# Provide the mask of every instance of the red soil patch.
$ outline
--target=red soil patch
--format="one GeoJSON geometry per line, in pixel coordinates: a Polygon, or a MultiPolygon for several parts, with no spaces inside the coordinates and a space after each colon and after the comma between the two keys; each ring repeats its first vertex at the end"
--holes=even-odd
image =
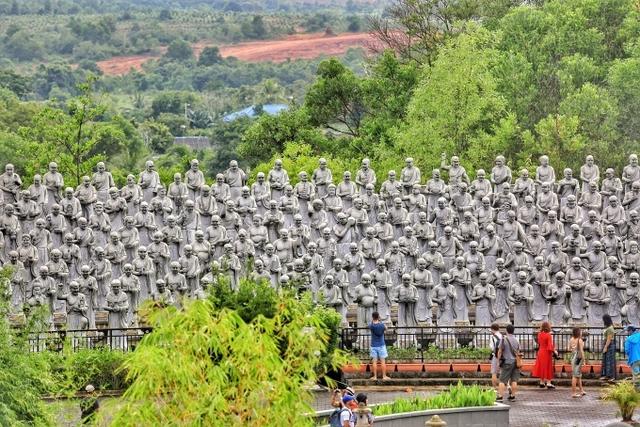
{"type": "MultiPolygon", "coordinates": [[[[255,62],[281,62],[298,59],[312,59],[322,55],[333,56],[345,54],[349,48],[365,47],[374,40],[369,33],[348,33],[331,36],[327,36],[323,33],[315,33],[311,34],[300,34],[289,36],[283,39],[247,42],[219,47],[222,57],[232,56],[244,61],[255,62]]],[[[150,60],[159,58],[159,55],[150,55],[117,56],[96,63],[105,75],[123,75],[129,73],[131,69],[141,71],[144,63],[150,60]]],[[[205,47],[212,43],[200,42],[193,45],[194,52],[197,57],[205,47]]],[[[167,49],[162,47],[161,52],[167,49]]]]}

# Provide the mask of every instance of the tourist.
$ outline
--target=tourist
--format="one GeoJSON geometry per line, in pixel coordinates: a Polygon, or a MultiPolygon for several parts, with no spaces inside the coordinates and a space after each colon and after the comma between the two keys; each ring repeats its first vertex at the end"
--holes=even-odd
{"type": "Polygon", "coordinates": [[[384,338],[384,333],[386,329],[385,324],[380,321],[379,313],[376,311],[372,313],[372,320],[369,326],[371,333],[371,343],[370,354],[372,361],[372,365],[373,375],[371,380],[377,380],[377,363],[380,362],[382,370],[382,379],[386,380],[390,379],[386,374],[386,365],[385,358],[388,356],[384,338]]]}
{"type": "Polygon", "coordinates": [[[572,398],[579,398],[587,394],[583,389],[581,369],[585,362],[584,343],[582,336],[582,330],[578,327],[574,327],[572,331],[572,337],[570,340],[568,349],[571,354],[572,378],[572,398]]]}
{"type": "Polygon", "coordinates": [[[491,365],[491,375],[492,385],[494,389],[498,392],[499,381],[498,380],[498,375],[500,370],[499,363],[498,353],[502,342],[503,337],[499,330],[500,328],[497,323],[493,323],[490,328],[491,336],[491,350],[492,352],[490,357],[491,365]]]}
{"type": "Polygon", "coordinates": [[[640,378],[640,330],[634,326],[630,325],[625,328],[629,335],[625,341],[624,345],[625,353],[628,359],[628,365],[631,369],[632,373],[633,381],[638,389],[638,382],[640,378]]]}
{"type": "Polygon", "coordinates": [[[343,407],[340,413],[340,422],[341,427],[356,427],[353,420],[354,410],[358,409],[358,404],[354,396],[350,395],[345,395],[342,399],[343,407]]]}
{"type": "Polygon", "coordinates": [[[517,339],[514,335],[514,326],[510,323],[506,328],[506,336],[504,336],[498,352],[498,356],[500,363],[499,389],[497,399],[499,401],[504,399],[504,392],[506,387],[510,385],[511,389],[507,400],[512,401],[516,401],[517,383],[520,377],[520,369],[517,365],[516,361],[520,351],[520,345],[517,339]]]}
{"type": "Polygon", "coordinates": [[[558,354],[554,347],[553,340],[551,333],[551,327],[549,322],[545,321],[541,324],[540,330],[537,336],[538,350],[534,367],[532,373],[532,377],[536,377],[540,379],[539,388],[555,389],[555,386],[551,382],[554,375],[553,360],[558,354]]]}
{"type": "Polygon", "coordinates": [[[373,426],[374,417],[371,410],[368,406],[367,395],[363,393],[359,393],[356,397],[357,408],[353,412],[351,421],[355,427],[369,427],[373,426]]]}
{"type": "Polygon", "coordinates": [[[603,323],[605,328],[603,332],[605,342],[602,351],[602,365],[601,380],[607,380],[611,382],[615,381],[616,377],[616,365],[615,356],[616,352],[615,331],[612,320],[610,315],[606,314],[603,317],[603,323]]]}

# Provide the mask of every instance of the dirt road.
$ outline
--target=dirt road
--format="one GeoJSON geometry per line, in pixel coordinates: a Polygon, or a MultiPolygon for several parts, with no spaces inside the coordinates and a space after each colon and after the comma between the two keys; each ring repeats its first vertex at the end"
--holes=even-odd
{"type": "MultiPolygon", "coordinates": [[[[349,48],[365,47],[372,41],[372,37],[367,33],[345,33],[332,36],[328,36],[322,33],[292,35],[282,39],[246,42],[233,45],[221,46],[220,51],[223,57],[232,56],[244,61],[255,62],[283,62],[289,59],[312,59],[323,55],[332,56],[344,54],[349,48]]],[[[160,55],[148,55],[118,56],[109,59],[97,62],[98,67],[107,75],[123,75],[129,73],[131,69],[141,71],[144,63],[150,60],[159,58],[160,55]]],[[[212,45],[211,43],[200,42],[193,45],[194,53],[197,57],[205,47],[212,45]]],[[[167,48],[162,48],[160,52],[164,52],[167,48]]]]}

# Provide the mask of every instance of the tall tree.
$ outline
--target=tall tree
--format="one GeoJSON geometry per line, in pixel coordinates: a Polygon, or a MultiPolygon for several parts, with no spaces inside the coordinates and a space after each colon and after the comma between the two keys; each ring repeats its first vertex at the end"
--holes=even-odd
{"type": "Polygon", "coordinates": [[[464,23],[478,14],[480,1],[471,0],[394,0],[383,15],[371,18],[369,23],[371,31],[378,41],[372,45],[373,50],[384,49],[391,49],[399,53],[404,59],[415,61],[421,64],[431,64],[436,57],[438,49],[452,36],[460,32],[464,27],[464,23]]]}
{"type": "Polygon", "coordinates": [[[333,58],[324,61],[318,66],[317,79],[308,90],[305,100],[305,106],[308,111],[311,122],[316,125],[325,127],[339,133],[351,136],[358,136],[360,126],[364,111],[363,95],[359,79],[337,59],[333,58]]]}
{"type": "MultiPolygon", "coordinates": [[[[177,420],[184,425],[195,425],[290,426],[310,426],[312,422],[307,414],[312,410],[307,385],[315,382],[319,376],[316,369],[320,363],[320,356],[328,348],[329,336],[325,322],[319,314],[320,308],[314,310],[309,297],[301,299],[295,298],[287,291],[279,296],[265,284],[260,285],[245,281],[238,295],[245,293],[250,299],[243,310],[232,310],[222,307],[213,299],[188,302],[183,310],[177,311],[171,307],[150,316],[155,331],[145,337],[125,363],[133,383],[125,393],[113,419],[115,425],[126,426],[171,424],[177,420]],[[268,292],[273,296],[255,301],[256,292],[268,292]],[[261,291],[245,287],[262,286],[261,291]],[[255,312],[263,313],[254,317],[255,312]]],[[[336,353],[331,355],[332,367],[345,362],[345,358],[336,353]]],[[[221,282],[220,287],[229,285],[221,282]]]]}
{"type": "Polygon", "coordinates": [[[65,109],[59,109],[49,105],[45,107],[34,117],[31,126],[20,128],[20,133],[28,143],[22,148],[22,154],[33,159],[28,171],[30,176],[46,169],[48,163],[52,161],[57,162],[68,183],[74,182],[79,185],[83,176],[90,173],[95,164],[104,158],[103,154],[95,152],[95,148],[101,140],[106,139],[110,140],[110,145],[115,143],[124,144],[125,136],[123,132],[115,126],[105,126],[98,122],[105,111],[105,106],[95,101],[92,90],[93,80],[78,85],[80,95],[69,100],[66,104],[65,109]]]}
{"type": "Polygon", "coordinates": [[[478,29],[473,32],[451,39],[441,50],[432,67],[425,68],[424,74],[416,89],[408,109],[407,117],[397,136],[397,146],[403,154],[415,156],[426,170],[439,166],[441,152],[458,155],[467,166],[490,163],[496,154],[505,151],[505,141],[495,137],[509,133],[500,127],[516,125],[513,118],[509,119],[506,101],[497,90],[496,80],[491,71],[497,59],[495,36],[486,30],[478,29]]]}

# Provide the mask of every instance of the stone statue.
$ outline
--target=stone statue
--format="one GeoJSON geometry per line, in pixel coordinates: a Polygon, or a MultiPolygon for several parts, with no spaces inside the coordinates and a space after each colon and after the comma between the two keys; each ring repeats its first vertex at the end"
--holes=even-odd
{"type": "Polygon", "coordinates": [[[580,258],[574,257],[571,261],[571,268],[567,270],[565,277],[566,284],[571,288],[571,292],[569,300],[569,305],[572,321],[575,323],[584,323],[586,314],[586,308],[584,296],[584,289],[586,285],[590,280],[589,273],[581,264],[580,258]]]}
{"type": "Polygon", "coordinates": [[[88,307],[85,295],[80,292],[80,285],[75,280],[69,283],[69,293],[63,293],[63,287],[62,283],[58,283],[58,289],[56,297],[66,302],[67,324],[67,330],[82,330],[87,329],[89,322],[87,318],[88,307]]]}
{"type": "Polygon", "coordinates": [[[413,285],[410,274],[404,274],[401,280],[401,284],[398,288],[396,299],[398,303],[398,326],[412,328],[417,326],[417,320],[415,308],[418,301],[418,289],[413,285]]]}
{"type": "Polygon", "coordinates": [[[431,297],[433,286],[434,286],[432,276],[427,267],[427,261],[423,258],[418,258],[417,263],[416,261],[417,267],[410,274],[411,280],[413,284],[417,289],[417,293],[418,297],[415,309],[416,319],[418,322],[425,323],[428,325],[432,325],[432,302],[431,297]]]}
{"type": "Polygon", "coordinates": [[[450,277],[448,273],[443,273],[440,278],[440,283],[434,287],[432,295],[432,300],[438,307],[438,316],[437,323],[439,327],[449,327],[454,325],[455,317],[454,305],[457,298],[456,290],[450,283],[450,277]]]}
{"type": "Polygon", "coordinates": [[[513,283],[509,291],[509,302],[513,305],[514,321],[514,326],[528,326],[532,317],[531,314],[531,306],[534,298],[532,286],[527,281],[528,277],[527,273],[523,271],[519,271],[517,274],[517,279],[515,283],[513,283]]]}
{"type": "Polygon", "coordinates": [[[546,298],[550,301],[549,320],[552,325],[564,325],[571,315],[568,309],[568,297],[571,293],[571,289],[565,282],[565,273],[560,272],[555,275],[554,281],[549,286],[546,298]]]}
{"type": "Polygon", "coordinates": [[[362,276],[361,282],[355,289],[354,302],[358,305],[357,320],[357,324],[359,328],[365,328],[370,321],[378,296],[376,288],[371,285],[371,278],[367,273],[362,276]]]}
{"type": "Polygon", "coordinates": [[[496,316],[493,310],[493,304],[496,297],[495,288],[488,281],[489,276],[485,271],[479,275],[479,282],[473,288],[470,299],[472,303],[476,303],[475,324],[477,326],[482,326],[486,327],[491,325],[496,316]]]}
{"type": "Polygon", "coordinates": [[[591,277],[591,282],[584,288],[584,300],[588,303],[587,312],[587,323],[589,327],[603,327],[602,316],[607,313],[610,300],[609,288],[603,283],[602,273],[596,271],[591,277]]]}

